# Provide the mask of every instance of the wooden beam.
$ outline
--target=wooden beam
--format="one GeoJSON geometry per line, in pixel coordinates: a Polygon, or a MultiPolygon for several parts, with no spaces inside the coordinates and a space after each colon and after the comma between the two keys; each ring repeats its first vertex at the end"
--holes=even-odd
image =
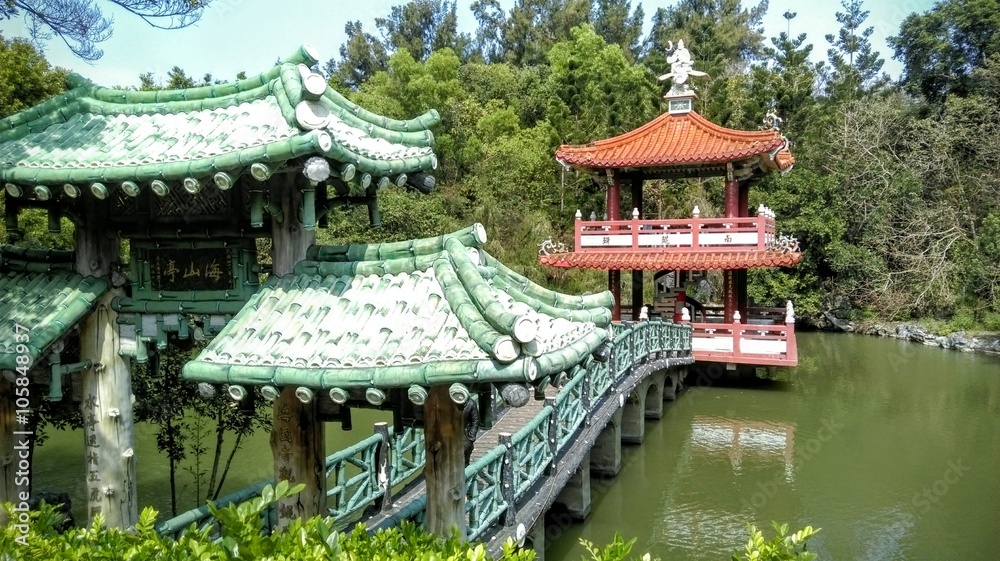
{"type": "MultiPolygon", "coordinates": [[[[126,295],[120,287],[112,287],[97,303],[94,311],[80,323],[80,361],[92,361],[95,366],[83,371],[81,378],[82,392],[82,411],[84,427],[87,507],[88,522],[92,523],[98,514],[103,515],[107,527],[124,529],[134,526],[138,520],[138,500],[136,488],[136,460],[134,452],[134,429],[130,367],[129,360],[119,354],[120,341],[118,336],[117,315],[111,305],[112,299],[126,295]]],[[[75,228],[76,272],[85,276],[113,277],[112,272],[120,259],[120,240],[115,232],[106,228],[110,221],[110,204],[86,197],[80,224],[75,228]]]]}
{"type": "MultiPolygon", "coordinates": [[[[326,513],[325,436],[325,424],[319,419],[318,400],[303,403],[296,396],[294,387],[284,387],[273,405],[273,421],[270,442],[274,464],[275,479],[305,484],[305,488],[300,494],[281,500],[277,505],[277,527],[284,530],[293,519],[311,517],[326,513]]],[[[271,220],[273,245],[272,253],[273,275],[280,276],[291,273],[295,263],[305,258],[307,249],[315,240],[315,230],[306,230],[297,218],[303,195],[296,182],[299,178],[298,174],[275,175],[270,181],[270,200],[278,203],[287,219],[279,223],[271,220]]]]}
{"type": "Polygon", "coordinates": [[[465,514],[466,492],[462,411],[453,402],[445,385],[432,386],[424,406],[426,461],[424,472],[427,493],[426,522],[427,531],[443,538],[451,537],[453,527],[458,529],[460,537],[466,536],[466,518],[465,514]]]}

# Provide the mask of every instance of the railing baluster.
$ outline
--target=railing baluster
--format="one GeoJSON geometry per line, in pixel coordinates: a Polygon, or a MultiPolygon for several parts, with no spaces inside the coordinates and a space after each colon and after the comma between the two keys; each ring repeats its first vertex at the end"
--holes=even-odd
{"type": "Polygon", "coordinates": [[[375,432],[382,438],[376,450],[376,482],[382,493],[380,500],[380,511],[386,512],[392,509],[392,475],[391,471],[392,467],[392,444],[387,422],[379,422],[375,424],[375,432]]]}
{"type": "Polygon", "coordinates": [[[551,408],[551,413],[548,421],[547,434],[549,457],[545,471],[546,476],[555,473],[555,459],[558,449],[558,433],[559,407],[554,397],[546,397],[545,402],[545,408],[551,408]]]}
{"type": "Polygon", "coordinates": [[[514,451],[510,433],[501,433],[499,436],[499,444],[504,447],[503,461],[501,471],[501,490],[505,508],[504,519],[503,524],[508,527],[513,526],[516,520],[516,507],[515,492],[514,469],[514,451]]]}

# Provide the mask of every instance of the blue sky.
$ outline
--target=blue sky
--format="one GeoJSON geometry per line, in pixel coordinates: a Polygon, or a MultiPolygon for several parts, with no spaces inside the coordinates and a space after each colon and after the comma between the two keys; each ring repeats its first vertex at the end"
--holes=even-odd
{"type": "MultiPolygon", "coordinates": [[[[104,57],[91,65],[74,57],[59,39],[47,43],[45,54],[52,63],[74,71],[100,84],[111,86],[137,85],[139,73],[151,72],[161,79],[176,64],[196,79],[209,72],[217,79],[230,79],[239,71],[255,73],[270,67],[277,59],[285,57],[304,42],[313,43],[324,60],[337,56],[339,47],[345,41],[344,24],[351,20],[361,20],[366,30],[374,34],[374,19],[388,13],[391,6],[404,0],[363,0],[348,3],[341,0],[312,1],[300,0],[215,0],[199,23],[188,29],[164,31],[151,28],[135,17],[107,8],[115,17],[114,37],[100,45],[105,51],[104,57]]],[[[771,0],[765,22],[766,36],[773,36],[786,29],[786,22],[782,15],[788,9],[798,14],[791,24],[792,35],[806,32],[814,46],[814,57],[825,58],[827,46],[824,35],[838,30],[835,14],[842,7],[836,0],[771,0]]],[[[886,60],[885,70],[896,79],[901,66],[893,60],[884,38],[896,34],[900,23],[909,13],[926,11],[932,7],[934,0],[867,0],[863,6],[871,12],[867,24],[874,27],[873,43],[886,60]]],[[[459,0],[459,23],[463,30],[473,32],[476,23],[467,7],[472,0],[459,0]]],[[[5,37],[23,36],[25,32],[21,20],[0,22],[0,31],[5,37]]],[[[675,2],[647,1],[642,4],[648,19],[658,6],[669,6],[675,2]]],[[[500,0],[508,10],[515,0],[500,0]]]]}

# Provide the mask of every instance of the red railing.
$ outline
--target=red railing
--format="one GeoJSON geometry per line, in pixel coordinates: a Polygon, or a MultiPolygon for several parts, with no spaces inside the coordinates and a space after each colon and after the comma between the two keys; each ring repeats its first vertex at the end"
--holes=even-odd
{"type": "Polygon", "coordinates": [[[730,218],[695,218],[663,220],[641,220],[637,217],[631,220],[584,220],[577,218],[575,225],[575,252],[608,251],[661,251],[665,249],[680,248],[686,251],[703,251],[707,252],[760,250],[765,250],[774,242],[776,233],[775,220],[772,214],[767,213],[752,217],[730,218]]]}
{"type": "Polygon", "coordinates": [[[693,330],[692,350],[696,361],[719,362],[754,365],[791,366],[797,365],[797,351],[794,327],[794,323],[780,324],[748,324],[733,322],[735,323],[691,323],[693,330]]]}

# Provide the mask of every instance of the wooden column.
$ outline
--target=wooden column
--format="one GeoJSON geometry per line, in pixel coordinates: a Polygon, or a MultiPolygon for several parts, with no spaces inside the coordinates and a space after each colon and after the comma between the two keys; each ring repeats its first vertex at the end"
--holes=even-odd
{"type": "MultiPolygon", "coordinates": [[[[279,501],[277,508],[277,527],[284,530],[293,519],[307,518],[326,513],[325,438],[325,424],[319,420],[316,399],[304,405],[295,395],[295,386],[284,387],[273,405],[273,426],[270,439],[276,481],[287,480],[292,484],[305,484],[305,489],[297,495],[279,501]]],[[[315,241],[315,230],[304,230],[299,219],[299,210],[303,199],[298,180],[305,181],[304,177],[290,174],[272,177],[269,194],[270,200],[281,207],[284,219],[280,224],[272,219],[272,249],[273,275],[280,276],[291,273],[295,264],[305,258],[307,247],[315,241]]]]}
{"type": "MultiPolygon", "coordinates": [[[[98,300],[94,311],[80,323],[80,361],[92,361],[96,366],[82,372],[82,409],[85,445],[86,486],[88,521],[92,523],[96,515],[103,514],[107,527],[126,528],[134,526],[138,519],[138,502],[136,488],[136,460],[134,452],[134,431],[130,366],[129,361],[119,355],[120,342],[118,337],[117,314],[110,306],[115,297],[124,296],[123,289],[114,287],[98,300]]],[[[75,269],[79,274],[111,278],[113,284],[117,284],[113,268],[120,260],[121,244],[117,234],[107,228],[110,210],[107,202],[86,197],[82,218],[75,231],[75,269]]]]}
{"type": "MultiPolygon", "coordinates": [[[[607,189],[606,194],[606,211],[608,220],[620,220],[620,177],[616,174],[607,189]]],[[[608,279],[609,289],[613,294],[615,303],[612,312],[612,321],[621,321],[621,272],[617,270],[612,270],[608,272],[608,279]]],[[[609,170],[612,174],[615,170],[609,170]]]]}
{"type": "MultiPolygon", "coordinates": [[[[632,270],[632,320],[637,321],[640,315],[641,309],[643,305],[643,270],[632,270]]],[[[630,181],[631,185],[631,192],[634,208],[638,209],[640,220],[643,216],[643,196],[642,191],[643,181],[640,175],[639,177],[632,177],[630,181]]]]}
{"type": "MultiPolygon", "coordinates": [[[[745,268],[735,272],[735,276],[734,283],[737,289],[736,300],[737,302],[736,307],[740,312],[742,320],[745,324],[748,320],[748,272],[745,268]]],[[[751,214],[749,207],[749,180],[739,181],[738,187],[739,197],[738,209],[740,217],[749,217],[751,214]]]]}
{"type": "Polygon", "coordinates": [[[446,385],[436,385],[431,387],[424,406],[426,461],[424,472],[427,496],[426,515],[426,531],[444,538],[451,537],[452,528],[457,526],[460,536],[466,536],[466,518],[465,514],[466,492],[462,412],[451,399],[446,385]]]}
{"type": "MultiPolygon", "coordinates": [[[[724,323],[731,323],[733,320],[733,314],[738,308],[738,291],[735,271],[727,269],[724,273],[723,301],[724,307],[724,323]]],[[[740,187],[739,182],[733,179],[731,169],[726,178],[724,195],[725,213],[725,218],[735,218],[741,215],[739,208],[740,202],[740,187]]]]}

